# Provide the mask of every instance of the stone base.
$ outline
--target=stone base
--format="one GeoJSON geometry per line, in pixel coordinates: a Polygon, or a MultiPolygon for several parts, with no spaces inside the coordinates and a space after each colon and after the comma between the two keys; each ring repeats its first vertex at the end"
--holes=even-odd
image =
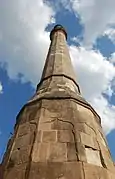
{"type": "Polygon", "coordinates": [[[30,166],[26,168],[26,167],[23,166],[19,167],[20,166],[14,167],[8,171],[8,170],[5,172],[4,179],[115,179],[115,171],[110,171],[102,167],[97,166],[90,164],[89,164],[82,162],[42,162],[32,162],[30,166]]]}

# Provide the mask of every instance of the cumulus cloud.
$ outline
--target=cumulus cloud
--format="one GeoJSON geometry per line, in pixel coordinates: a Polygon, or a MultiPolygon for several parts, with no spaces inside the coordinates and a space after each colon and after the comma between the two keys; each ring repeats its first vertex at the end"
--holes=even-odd
{"type": "Polygon", "coordinates": [[[72,60],[75,70],[78,82],[79,82],[83,96],[89,101],[99,114],[101,116],[102,120],[102,125],[105,132],[107,134],[113,129],[115,129],[115,117],[114,119],[115,113],[115,106],[109,104],[108,100],[104,97],[103,93],[107,95],[110,99],[111,98],[113,93],[114,93],[112,86],[112,80],[115,79],[115,68],[111,62],[110,62],[99,53],[101,52],[90,50],[86,50],[85,48],[81,47],[78,48],[74,46],[70,46],[70,52],[72,60]]]}
{"type": "Polygon", "coordinates": [[[84,42],[83,40],[84,45],[88,46],[95,42],[96,38],[104,33],[104,32],[108,27],[110,24],[114,24],[115,22],[115,13],[114,9],[115,5],[115,1],[113,0],[93,0],[70,0],[72,4],[72,7],[77,16],[79,14],[82,22],[84,26],[84,42]]]}
{"type": "Polygon", "coordinates": [[[46,4],[43,3],[43,0],[20,0],[14,1],[16,0],[11,0],[9,1],[5,0],[0,2],[0,60],[1,64],[5,64],[8,74],[11,79],[18,79],[20,75],[23,82],[29,80],[35,84],[37,83],[42,70],[44,60],[46,55],[50,40],[49,39],[49,33],[45,31],[45,28],[54,21],[54,13],[51,7],[50,7],[46,4]]]}
{"type": "Polygon", "coordinates": [[[100,36],[112,25],[112,26],[115,25],[115,11],[114,9],[115,5],[115,1],[113,0],[60,0],[55,3],[56,4],[63,6],[66,9],[73,13],[75,13],[76,17],[80,16],[79,17],[81,20],[81,22],[84,27],[84,34],[83,45],[86,47],[91,47],[94,42],[95,44],[96,39],[100,36]]]}
{"type": "Polygon", "coordinates": [[[105,30],[104,35],[107,35],[110,40],[115,44],[115,29],[113,28],[107,28],[109,29],[105,30]]]}
{"type": "Polygon", "coordinates": [[[3,92],[3,87],[1,81],[0,83],[0,94],[4,93],[3,92]]]}

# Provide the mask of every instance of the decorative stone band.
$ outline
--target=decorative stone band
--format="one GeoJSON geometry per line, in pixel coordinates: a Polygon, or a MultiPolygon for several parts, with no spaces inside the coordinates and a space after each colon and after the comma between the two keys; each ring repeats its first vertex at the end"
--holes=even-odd
{"type": "Polygon", "coordinates": [[[60,76],[70,79],[68,80],[72,80],[77,87],[78,88],[78,92],[81,94],[79,86],[74,79],[69,76],[68,76],[64,74],[55,74],[51,75],[41,79],[40,83],[37,85],[37,89],[36,90],[37,92],[40,86],[43,82],[44,81],[50,79],[48,78],[56,77],[60,77],[60,76]]]}
{"type": "Polygon", "coordinates": [[[63,99],[67,100],[65,99],[75,100],[76,103],[79,104],[84,107],[88,109],[93,113],[97,120],[96,120],[99,125],[101,125],[101,119],[100,117],[90,104],[86,101],[80,97],[79,99],[71,96],[66,96],[68,95],[64,96],[55,96],[57,95],[53,96],[55,95],[52,96],[47,94],[48,95],[42,95],[38,96],[35,98],[29,101],[27,101],[29,102],[25,104],[17,116],[16,120],[18,125],[18,119],[21,114],[25,108],[25,107],[33,104],[34,102],[34,104],[39,101],[44,100],[65,100],[63,99]]]}

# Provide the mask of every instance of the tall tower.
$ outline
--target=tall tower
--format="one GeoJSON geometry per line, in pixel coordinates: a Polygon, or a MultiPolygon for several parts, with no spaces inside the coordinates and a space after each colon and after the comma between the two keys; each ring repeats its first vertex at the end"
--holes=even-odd
{"type": "Polygon", "coordinates": [[[50,35],[51,42],[40,83],[39,83],[35,94],[22,109],[17,117],[16,123],[14,129],[14,134],[8,143],[5,155],[3,159],[2,166],[4,169],[4,179],[115,179],[115,169],[105,137],[102,130],[100,117],[92,107],[81,95],[79,86],[76,81],[75,75],[72,67],[68,49],[66,42],[67,34],[64,28],[60,25],[56,25],[50,35]]]}

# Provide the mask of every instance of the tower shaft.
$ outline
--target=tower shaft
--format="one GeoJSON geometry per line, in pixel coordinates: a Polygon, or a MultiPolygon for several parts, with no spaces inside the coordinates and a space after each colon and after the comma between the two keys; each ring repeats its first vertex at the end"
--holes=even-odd
{"type": "Polygon", "coordinates": [[[77,84],[68,49],[66,42],[67,35],[66,32],[62,26],[55,26],[50,35],[51,42],[40,83],[37,85],[37,89],[35,94],[22,109],[17,117],[17,119],[14,130],[14,134],[9,141],[6,152],[3,159],[2,165],[4,169],[4,179],[115,179],[115,169],[106,140],[101,127],[101,120],[99,116],[92,107],[81,95],[79,85],[77,84]]]}

